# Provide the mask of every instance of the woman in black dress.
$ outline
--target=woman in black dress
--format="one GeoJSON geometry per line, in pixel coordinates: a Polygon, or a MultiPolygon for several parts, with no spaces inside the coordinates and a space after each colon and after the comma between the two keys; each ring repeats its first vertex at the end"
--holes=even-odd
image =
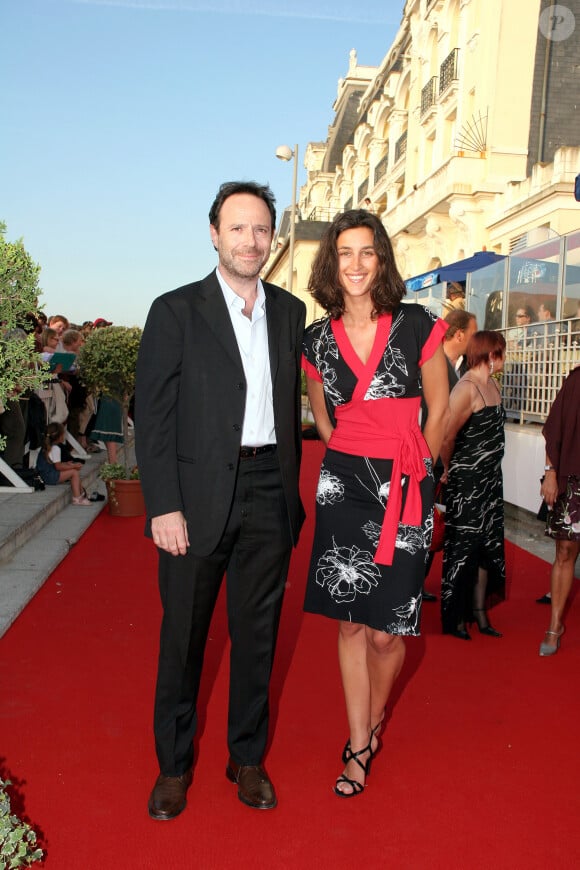
{"type": "Polygon", "coordinates": [[[475,621],[481,633],[495,637],[502,637],[489,623],[485,605],[504,596],[505,587],[503,487],[501,464],[504,451],[504,431],[505,415],[498,386],[492,375],[502,371],[505,358],[505,339],[501,333],[486,330],[475,333],[468,346],[467,355],[468,370],[453,389],[450,396],[450,415],[441,451],[444,470],[442,481],[447,484],[445,530],[441,605],[443,632],[465,640],[471,640],[466,625],[475,621]]]}
{"type": "Polygon", "coordinates": [[[350,735],[342,756],[345,767],[334,788],[338,797],[349,798],[362,793],[372,757],[377,751],[386,702],[405,657],[404,636],[419,634],[422,584],[433,525],[433,458],[438,455],[448,403],[446,364],[441,344],[447,325],[422,306],[400,304],[406,288],[396,268],[391,244],[379,218],[364,210],[352,210],[336,217],[322,240],[308,287],[330,316],[313,323],[305,332],[304,354],[309,396],[320,437],[327,445],[316,496],[316,527],[304,609],[339,621],[339,657],[350,735]],[[429,415],[423,435],[418,424],[421,397],[424,393],[429,415]]]}

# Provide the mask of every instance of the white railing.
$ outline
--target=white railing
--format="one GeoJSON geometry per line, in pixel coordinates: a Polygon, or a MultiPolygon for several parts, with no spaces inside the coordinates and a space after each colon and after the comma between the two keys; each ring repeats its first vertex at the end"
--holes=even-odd
{"type": "Polygon", "coordinates": [[[544,422],[565,377],[573,368],[580,364],[580,318],[541,324],[533,324],[522,331],[511,327],[503,331],[507,345],[506,359],[502,381],[503,402],[508,418],[515,422],[544,422]]]}

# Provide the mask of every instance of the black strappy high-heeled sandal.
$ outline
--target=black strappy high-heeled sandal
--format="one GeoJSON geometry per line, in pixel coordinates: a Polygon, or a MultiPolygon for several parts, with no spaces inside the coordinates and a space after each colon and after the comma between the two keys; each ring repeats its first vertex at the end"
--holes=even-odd
{"type": "MultiPolygon", "coordinates": [[[[375,750],[370,752],[373,758],[382,748],[382,739],[380,733],[384,724],[385,718],[385,712],[383,715],[379,721],[374,727],[370,729],[370,738],[369,745],[372,746],[372,739],[374,735],[377,740],[377,746],[375,750]]],[[[346,764],[349,759],[351,748],[350,738],[348,739],[343,750],[341,758],[342,762],[346,764]]]]}
{"type": "MultiPolygon", "coordinates": [[[[349,739],[343,753],[343,761],[347,763],[352,760],[356,762],[365,774],[365,780],[369,774],[373,755],[370,743],[362,749],[356,752],[352,752],[349,739]],[[364,764],[360,759],[360,757],[368,752],[369,756],[364,764]]],[[[343,772],[337,779],[333,790],[336,795],[343,798],[349,798],[357,796],[363,792],[365,785],[356,780],[348,778],[343,772]],[[342,791],[339,787],[340,783],[345,783],[351,787],[352,791],[348,792],[342,791]]]]}

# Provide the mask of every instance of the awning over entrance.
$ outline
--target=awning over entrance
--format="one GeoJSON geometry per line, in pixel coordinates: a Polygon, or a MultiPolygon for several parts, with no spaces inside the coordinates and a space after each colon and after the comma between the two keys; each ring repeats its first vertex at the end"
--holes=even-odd
{"type": "Polygon", "coordinates": [[[423,289],[444,281],[449,282],[465,282],[467,274],[478,270],[506,257],[487,251],[479,251],[470,257],[445,266],[439,267],[435,270],[427,272],[409,279],[405,282],[408,290],[415,291],[423,289]]]}

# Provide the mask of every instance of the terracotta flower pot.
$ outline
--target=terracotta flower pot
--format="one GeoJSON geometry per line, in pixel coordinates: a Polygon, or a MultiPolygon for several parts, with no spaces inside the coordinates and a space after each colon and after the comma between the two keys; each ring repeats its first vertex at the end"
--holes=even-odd
{"type": "Polygon", "coordinates": [[[106,485],[108,497],[109,512],[112,516],[123,517],[131,517],[140,516],[145,513],[145,505],[140,480],[106,480],[106,485]]]}

